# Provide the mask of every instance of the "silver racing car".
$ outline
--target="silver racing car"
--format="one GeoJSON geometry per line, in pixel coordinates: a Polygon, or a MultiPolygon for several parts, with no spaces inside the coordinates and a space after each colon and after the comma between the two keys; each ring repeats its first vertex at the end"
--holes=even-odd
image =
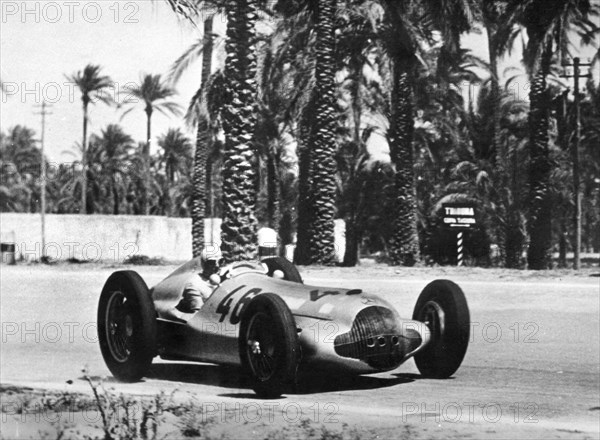
{"type": "Polygon", "coordinates": [[[290,390],[296,380],[299,369],[310,367],[355,374],[366,374],[392,370],[413,356],[422,377],[449,378],[459,367],[467,350],[470,326],[469,310],[462,290],[452,281],[436,280],[426,286],[418,299],[411,319],[403,319],[387,301],[361,290],[313,286],[305,285],[296,267],[285,258],[275,257],[256,262],[244,262],[232,264],[211,296],[196,313],[182,314],[176,307],[182,298],[184,286],[202,270],[200,258],[194,259],[183,265],[150,290],[138,273],[131,271],[115,271],[107,280],[100,296],[98,312],[98,329],[100,346],[105,362],[116,379],[123,381],[137,381],[147,374],[155,356],[170,360],[181,360],[240,366],[250,377],[255,391],[261,397],[276,397],[290,390]]]}

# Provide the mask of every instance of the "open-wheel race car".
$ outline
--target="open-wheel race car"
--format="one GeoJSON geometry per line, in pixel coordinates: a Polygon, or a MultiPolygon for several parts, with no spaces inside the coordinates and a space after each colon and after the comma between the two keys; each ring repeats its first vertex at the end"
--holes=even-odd
{"type": "Polygon", "coordinates": [[[184,286],[201,271],[201,259],[194,259],[183,265],[151,289],[135,271],[115,271],[106,281],[99,300],[98,319],[99,342],[104,359],[114,377],[122,381],[136,381],[147,375],[154,357],[159,355],[162,359],[193,361],[239,366],[250,376],[255,392],[261,397],[276,397],[292,389],[299,369],[317,368],[354,374],[366,374],[392,370],[413,356],[422,377],[448,378],[459,368],[467,349],[470,325],[469,311],[463,291],[453,281],[437,280],[427,285],[419,296],[411,319],[402,319],[389,302],[359,289],[341,289],[305,285],[296,267],[285,258],[273,257],[257,262],[242,262],[229,265],[226,277],[197,312],[183,315],[176,307],[183,295],[184,286]]]}

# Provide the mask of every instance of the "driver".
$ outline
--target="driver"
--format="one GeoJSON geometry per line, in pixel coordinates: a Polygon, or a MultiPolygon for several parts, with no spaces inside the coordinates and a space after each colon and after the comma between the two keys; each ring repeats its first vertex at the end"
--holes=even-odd
{"type": "Polygon", "coordinates": [[[201,252],[201,260],[202,272],[191,278],[184,287],[183,296],[175,308],[184,313],[194,313],[200,309],[204,303],[211,295],[215,289],[219,286],[221,279],[219,272],[222,261],[222,255],[220,249],[205,249],[201,252]]]}

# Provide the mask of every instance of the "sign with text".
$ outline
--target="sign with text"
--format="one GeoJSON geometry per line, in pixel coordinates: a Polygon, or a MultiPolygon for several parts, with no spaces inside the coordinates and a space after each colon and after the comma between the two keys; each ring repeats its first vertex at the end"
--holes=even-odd
{"type": "Polygon", "coordinates": [[[468,229],[476,225],[475,213],[475,209],[474,205],[462,203],[446,203],[442,205],[443,209],[443,225],[452,229],[468,229]]]}

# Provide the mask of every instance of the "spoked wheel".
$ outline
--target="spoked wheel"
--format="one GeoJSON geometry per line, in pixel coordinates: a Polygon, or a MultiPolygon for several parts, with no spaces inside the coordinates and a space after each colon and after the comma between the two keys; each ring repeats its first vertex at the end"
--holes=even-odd
{"type": "Polygon", "coordinates": [[[294,282],[301,283],[302,285],[303,281],[302,278],[296,266],[285,258],[283,257],[269,257],[260,261],[268,267],[268,276],[272,277],[275,271],[278,270],[284,274],[283,279],[294,282]]]}
{"type": "Polygon", "coordinates": [[[151,364],[156,351],[156,323],[154,307],[146,284],[138,274],[132,271],[120,271],[112,274],[105,284],[100,297],[97,320],[99,341],[103,357],[109,369],[116,379],[128,382],[136,381],[142,378],[147,372],[151,364]]]}
{"type": "Polygon", "coordinates": [[[465,356],[469,340],[470,328],[470,316],[468,306],[464,294],[458,285],[448,280],[437,280],[427,285],[419,297],[413,313],[413,320],[425,322],[431,333],[431,340],[423,350],[415,355],[416,365],[423,376],[433,378],[448,378],[456,372],[465,356]]]}
{"type": "Polygon", "coordinates": [[[249,304],[242,317],[240,328],[239,344],[240,356],[243,368],[251,377],[254,390],[259,397],[270,398],[278,397],[288,389],[295,380],[299,357],[299,346],[296,325],[293,315],[283,300],[277,295],[270,293],[265,293],[254,298],[249,304]]]}

